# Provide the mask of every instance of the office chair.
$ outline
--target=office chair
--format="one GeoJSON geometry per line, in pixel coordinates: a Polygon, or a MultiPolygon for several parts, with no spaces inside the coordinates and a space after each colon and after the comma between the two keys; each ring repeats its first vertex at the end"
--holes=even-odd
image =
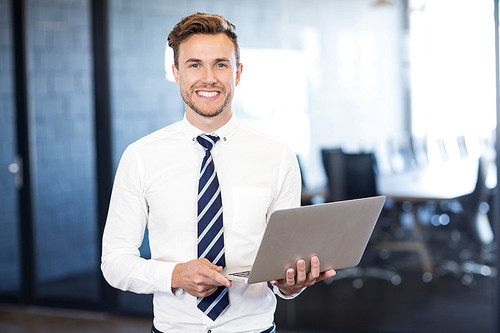
{"type": "MultiPolygon", "coordinates": [[[[332,149],[322,149],[321,152],[328,182],[328,187],[330,194],[329,201],[347,200],[377,195],[376,180],[376,166],[375,155],[372,153],[358,153],[352,154],[343,152],[340,148],[334,148],[332,149]]],[[[369,245],[361,262],[357,267],[340,270],[333,279],[334,280],[345,278],[354,278],[353,286],[358,289],[362,287],[365,279],[370,278],[382,279],[390,282],[395,285],[399,285],[401,281],[400,275],[391,270],[382,269],[378,267],[367,266],[367,258],[370,253],[370,247],[369,245]]],[[[380,219],[375,229],[372,239],[376,237],[376,230],[381,223],[380,219]]]]}
{"type": "Polygon", "coordinates": [[[322,148],[321,151],[322,160],[324,168],[327,177],[328,197],[325,199],[329,202],[338,201],[343,199],[344,195],[344,189],[345,185],[344,180],[343,153],[340,148],[322,148]]]}
{"type": "MultiPolygon", "coordinates": [[[[454,202],[459,202],[461,206],[460,210],[454,210],[446,211],[451,217],[451,221],[449,225],[452,229],[450,233],[451,237],[449,244],[454,259],[445,258],[439,266],[437,271],[440,276],[449,273],[461,278],[461,282],[465,285],[472,286],[475,280],[475,276],[482,276],[495,277],[497,273],[496,269],[490,265],[489,261],[494,261],[488,254],[487,246],[478,234],[478,219],[482,217],[487,217],[489,207],[487,203],[491,200],[492,190],[486,186],[486,167],[483,159],[479,158],[478,162],[477,179],[473,192],[469,194],[456,199],[454,202]]],[[[441,206],[446,208],[446,204],[441,206]]]]}
{"type": "Polygon", "coordinates": [[[389,140],[389,156],[391,163],[392,172],[399,173],[417,167],[417,161],[413,150],[411,138],[401,138],[397,140],[389,140]]]}
{"type": "Polygon", "coordinates": [[[466,159],[469,155],[467,144],[467,139],[466,137],[462,135],[463,136],[459,136],[456,138],[459,152],[460,156],[462,159],[466,159]]]}
{"type": "Polygon", "coordinates": [[[411,137],[410,140],[411,150],[415,161],[416,167],[421,168],[419,167],[424,167],[428,166],[429,162],[428,151],[427,141],[427,137],[425,136],[423,137],[411,137]]]}

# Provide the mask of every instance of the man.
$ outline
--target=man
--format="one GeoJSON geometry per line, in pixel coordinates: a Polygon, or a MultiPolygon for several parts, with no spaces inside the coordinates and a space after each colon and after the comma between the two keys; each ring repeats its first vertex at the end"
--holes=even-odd
{"type": "Polygon", "coordinates": [[[275,332],[273,320],[276,303],[274,293],[284,298],[293,298],[306,287],[335,275],[335,270],[319,273],[319,258],[311,258],[311,272],[306,272],[304,259],[297,262],[297,272],[292,269],[287,270],[285,279],[271,282],[273,290],[266,283],[248,284],[229,280],[220,273],[223,267],[248,265],[253,262],[269,216],[274,210],[298,206],[300,202],[300,174],[296,157],[290,149],[266,136],[248,128],[236,120],[231,105],[234,91],[241,78],[243,67],[239,60],[239,49],[233,25],[221,16],[197,13],[183,19],[173,29],[167,40],[174,51],[173,72],[185,104],[185,115],[183,120],[149,135],[130,145],[124,152],[117,171],[103,238],[102,271],[108,282],[114,287],[138,293],[154,293],[154,332],[275,332]],[[151,260],[140,258],[138,249],[142,242],[146,226],[149,232],[151,260]]]}

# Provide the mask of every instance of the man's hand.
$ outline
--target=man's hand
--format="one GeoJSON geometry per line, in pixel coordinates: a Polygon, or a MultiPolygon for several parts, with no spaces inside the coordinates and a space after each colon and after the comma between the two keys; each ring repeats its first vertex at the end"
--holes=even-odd
{"type": "Polygon", "coordinates": [[[297,293],[305,287],[311,286],[317,282],[330,278],[336,274],[335,270],[331,269],[320,274],[320,263],[318,257],[314,256],[311,259],[311,268],[310,272],[306,272],[306,262],[302,259],[297,260],[297,275],[292,267],[286,271],[286,275],[285,279],[269,281],[272,285],[277,286],[284,295],[291,295],[297,293]]]}
{"type": "Polygon", "coordinates": [[[223,267],[214,265],[205,258],[190,261],[186,263],[177,264],[173,270],[171,283],[172,289],[181,288],[192,296],[199,297],[206,297],[212,294],[220,286],[231,287],[231,282],[220,273],[223,267]]]}

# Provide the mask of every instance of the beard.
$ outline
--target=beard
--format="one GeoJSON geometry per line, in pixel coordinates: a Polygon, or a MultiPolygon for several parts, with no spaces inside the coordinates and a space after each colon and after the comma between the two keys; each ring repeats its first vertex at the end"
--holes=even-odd
{"type": "MultiPolygon", "coordinates": [[[[222,113],[230,104],[232,100],[233,94],[231,93],[227,94],[222,104],[217,108],[215,110],[211,108],[209,110],[208,108],[202,109],[200,106],[196,105],[192,97],[196,93],[193,87],[188,93],[186,93],[181,91],[181,95],[186,105],[188,105],[193,111],[199,115],[206,117],[215,117],[222,113]]],[[[222,88],[221,90],[224,95],[226,90],[222,88]]]]}

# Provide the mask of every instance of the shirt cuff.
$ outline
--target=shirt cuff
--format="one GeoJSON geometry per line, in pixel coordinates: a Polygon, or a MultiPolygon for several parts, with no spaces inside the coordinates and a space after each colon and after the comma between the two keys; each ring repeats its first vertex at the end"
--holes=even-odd
{"type": "Polygon", "coordinates": [[[172,287],[173,293],[175,296],[179,296],[183,295],[185,291],[181,288],[177,288],[173,289],[172,287]]]}
{"type": "Polygon", "coordinates": [[[290,295],[286,295],[282,293],[280,289],[276,286],[273,286],[273,290],[275,294],[279,296],[280,298],[285,299],[293,299],[303,292],[306,288],[306,287],[303,288],[298,292],[294,294],[290,295]]]}
{"type": "MultiPolygon", "coordinates": [[[[170,262],[166,262],[156,261],[157,265],[155,272],[155,280],[158,287],[158,292],[165,292],[174,295],[174,291],[171,286],[172,278],[172,274],[175,267],[177,263],[170,262]]],[[[176,292],[175,293],[176,296],[181,295],[176,292]]]]}

